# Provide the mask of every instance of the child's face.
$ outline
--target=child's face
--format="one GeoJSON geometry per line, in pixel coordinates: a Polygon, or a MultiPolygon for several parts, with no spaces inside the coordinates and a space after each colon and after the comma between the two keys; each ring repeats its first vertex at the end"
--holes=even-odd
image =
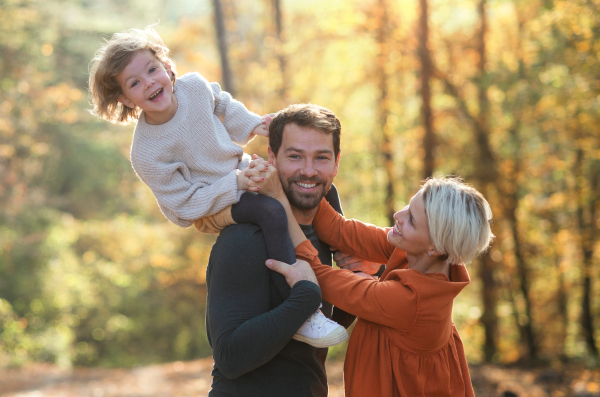
{"type": "Polygon", "coordinates": [[[168,121],[174,116],[177,109],[177,101],[173,91],[173,85],[171,79],[170,65],[165,66],[148,50],[141,50],[136,53],[131,61],[122,72],[115,77],[123,92],[118,99],[120,103],[131,108],[140,107],[145,113],[147,124],[162,124],[168,121]]]}

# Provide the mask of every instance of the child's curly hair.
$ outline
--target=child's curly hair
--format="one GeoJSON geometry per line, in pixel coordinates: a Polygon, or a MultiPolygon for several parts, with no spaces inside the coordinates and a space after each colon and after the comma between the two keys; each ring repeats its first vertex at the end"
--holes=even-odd
{"type": "Polygon", "coordinates": [[[175,63],[169,56],[169,50],[154,29],[154,24],[143,29],[130,29],[120,33],[115,33],[96,53],[90,64],[89,86],[93,108],[92,113],[110,122],[126,124],[131,121],[137,120],[141,111],[138,107],[130,108],[119,103],[118,98],[123,92],[115,77],[124,70],[131,61],[137,51],[148,50],[162,63],[171,67],[172,75],[171,79],[174,85],[176,77],[175,63]]]}

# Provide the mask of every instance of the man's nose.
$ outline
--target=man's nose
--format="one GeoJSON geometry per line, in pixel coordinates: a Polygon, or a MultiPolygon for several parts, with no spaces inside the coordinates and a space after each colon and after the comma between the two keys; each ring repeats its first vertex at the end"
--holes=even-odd
{"type": "Polygon", "coordinates": [[[309,177],[313,177],[313,176],[317,175],[317,171],[311,161],[306,161],[303,166],[301,171],[302,175],[309,177]]]}

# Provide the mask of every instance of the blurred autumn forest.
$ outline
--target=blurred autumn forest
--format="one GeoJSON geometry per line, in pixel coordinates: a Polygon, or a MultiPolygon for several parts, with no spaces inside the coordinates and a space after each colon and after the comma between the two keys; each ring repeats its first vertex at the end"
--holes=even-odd
{"type": "MultiPolygon", "coordinates": [[[[192,359],[211,355],[204,328],[205,270],[214,236],[171,225],[160,213],[151,193],[135,176],[128,159],[133,126],[112,125],[90,115],[87,91],[88,63],[103,39],[115,32],[160,22],[157,29],[171,50],[180,74],[197,70],[211,81],[218,81],[257,114],[270,113],[296,102],[312,102],[333,110],[343,122],[342,159],[336,182],[347,216],[388,227],[393,212],[403,207],[427,175],[460,175],[484,193],[493,208],[496,239],[489,253],[469,265],[473,283],[455,301],[454,319],[464,342],[469,363],[578,362],[598,366],[600,328],[599,270],[600,181],[600,0],[303,0],[203,0],[0,0],[0,366],[18,366],[29,361],[54,362],[62,366],[123,366],[192,359]]],[[[258,137],[246,151],[266,155],[266,139],[258,137]]],[[[343,357],[344,347],[333,349],[330,357],[343,357]]]]}

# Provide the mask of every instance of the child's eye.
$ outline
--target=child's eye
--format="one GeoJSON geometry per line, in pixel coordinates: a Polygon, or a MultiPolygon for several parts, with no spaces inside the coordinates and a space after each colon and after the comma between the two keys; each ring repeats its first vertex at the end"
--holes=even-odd
{"type": "Polygon", "coordinates": [[[156,69],[156,67],[152,67],[151,69],[150,67],[149,73],[153,73],[156,69]]]}
{"type": "Polygon", "coordinates": [[[135,81],[131,84],[131,88],[135,87],[136,86],[138,82],[136,81],[135,81]]]}

